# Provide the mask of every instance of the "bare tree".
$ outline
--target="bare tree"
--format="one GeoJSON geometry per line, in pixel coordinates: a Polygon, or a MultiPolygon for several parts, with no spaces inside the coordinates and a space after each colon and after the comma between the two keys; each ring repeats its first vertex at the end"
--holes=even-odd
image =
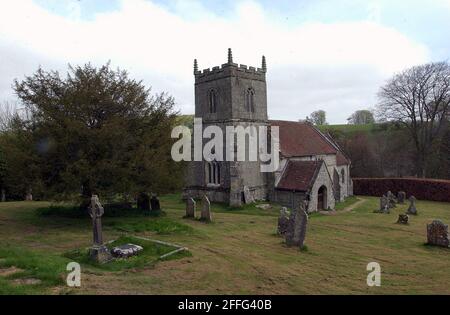
{"type": "Polygon", "coordinates": [[[382,120],[395,121],[402,123],[409,131],[417,151],[417,175],[424,177],[427,175],[427,165],[428,155],[430,155],[435,144],[448,126],[448,121],[450,101],[450,65],[446,62],[438,62],[413,67],[398,74],[388,81],[386,85],[381,88],[378,95],[381,102],[377,105],[378,115],[382,120]]]}
{"type": "Polygon", "coordinates": [[[2,131],[7,130],[10,126],[12,121],[17,113],[17,105],[9,102],[5,102],[2,104],[0,104],[0,131],[2,131]]]}

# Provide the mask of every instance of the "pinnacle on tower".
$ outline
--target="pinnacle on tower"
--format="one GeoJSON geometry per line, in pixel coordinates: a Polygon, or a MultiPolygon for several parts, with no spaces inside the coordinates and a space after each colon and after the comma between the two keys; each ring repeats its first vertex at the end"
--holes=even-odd
{"type": "Polygon", "coordinates": [[[229,64],[233,63],[232,51],[231,48],[228,48],[228,62],[229,64]]]}
{"type": "Polygon", "coordinates": [[[198,68],[197,59],[194,59],[194,73],[195,75],[198,71],[198,68]]]}
{"type": "Polygon", "coordinates": [[[265,73],[267,70],[267,68],[265,56],[263,54],[262,59],[262,69],[265,73]]]}

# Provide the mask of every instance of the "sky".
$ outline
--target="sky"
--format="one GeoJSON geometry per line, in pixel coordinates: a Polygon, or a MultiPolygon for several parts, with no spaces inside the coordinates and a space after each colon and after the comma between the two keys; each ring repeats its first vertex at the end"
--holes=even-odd
{"type": "Polygon", "coordinates": [[[194,90],[193,59],[197,57],[200,70],[226,63],[228,48],[232,48],[234,62],[260,68],[262,54],[267,60],[268,113],[271,119],[299,120],[319,109],[326,110],[328,122],[333,124],[346,123],[348,117],[357,109],[372,109],[377,104],[377,91],[391,76],[408,67],[429,62],[448,60],[450,55],[450,0],[301,0],[297,1],[279,0],[208,1],[192,0],[0,0],[0,103],[14,102],[16,98],[11,87],[13,81],[34,73],[39,66],[66,74],[68,64],[77,65],[90,62],[98,66],[110,61],[112,66],[127,70],[132,78],[140,80],[155,93],[166,91],[175,98],[177,110],[184,114],[194,114],[194,90]]]}

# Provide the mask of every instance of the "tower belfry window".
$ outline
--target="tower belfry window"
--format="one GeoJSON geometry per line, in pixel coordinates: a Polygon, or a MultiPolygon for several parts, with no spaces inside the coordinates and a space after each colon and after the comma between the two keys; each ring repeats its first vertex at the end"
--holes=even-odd
{"type": "Polygon", "coordinates": [[[207,182],[208,184],[212,184],[219,185],[220,183],[220,176],[221,178],[220,169],[220,164],[215,161],[211,162],[210,161],[207,165],[207,182]]]}
{"type": "Polygon", "coordinates": [[[210,90],[209,93],[209,109],[210,113],[215,113],[217,108],[217,98],[216,91],[214,90],[210,90]]]}
{"type": "Polygon", "coordinates": [[[252,88],[248,88],[246,92],[246,110],[249,112],[254,112],[255,110],[254,98],[254,94],[255,94],[253,89],[252,88]]]}

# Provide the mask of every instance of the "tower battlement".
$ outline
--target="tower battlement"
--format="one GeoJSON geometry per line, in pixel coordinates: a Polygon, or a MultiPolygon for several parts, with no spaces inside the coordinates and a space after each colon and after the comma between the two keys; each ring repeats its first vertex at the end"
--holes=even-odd
{"type": "Polygon", "coordinates": [[[224,64],[210,68],[203,69],[202,71],[198,70],[198,66],[196,58],[194,61],[194,70],[195,82],[198,83],[214,80],[224,77],[233,76],[237,76],[260,81],[265,81],[266,70],[267,72],[265,57],[262,57],[262,63],[261,67],[257,67],[249,66],[242,64],[238,64],[233,62],[231,49],[229,47],[228,52],[228,62],[224,64]]]}

